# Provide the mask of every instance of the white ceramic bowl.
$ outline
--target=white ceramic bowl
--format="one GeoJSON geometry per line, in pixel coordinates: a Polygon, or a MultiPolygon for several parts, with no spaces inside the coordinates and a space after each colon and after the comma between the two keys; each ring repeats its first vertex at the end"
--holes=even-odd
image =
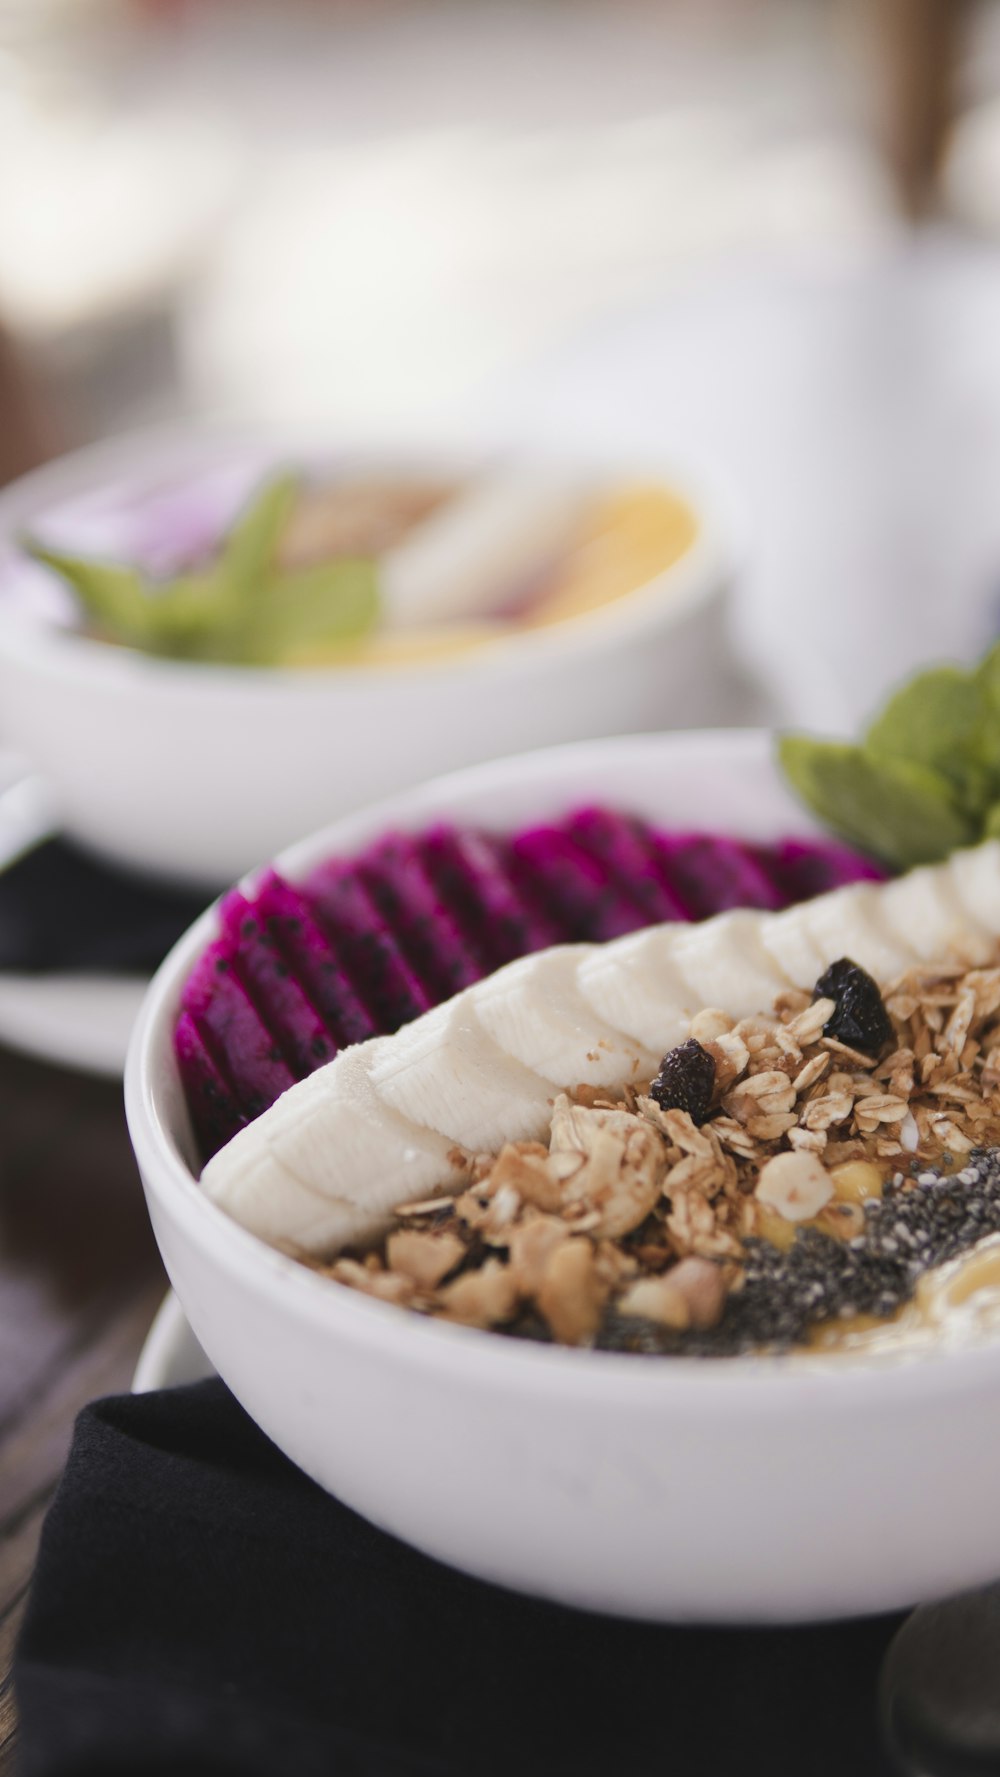
{"type": "MultiPolygon", "coordinates": [[[[732,568],[732,528],[713,493],[671,475],[663,477],[689,496],[701,522],[697,541],[675,565],[628,599],[550,629],[515,632],[480,652],[434,663],[375,668],[274,670],[173,662],[102,644],[56,622],[35,620],[0,606],[0,720],[6,739],[50,781],[65,831],[120,863],[216,889],[304,832],[436,773],[529,747],[591,736],[725,719],[726,651],[721,598],[732,568]]],[[[185,436],[123,441],[77,453],[34,474],[0,493],[0,546],[45,513],[104,485],[145,485],[190,471],[211,471],[241,452],[257,461],[323,460],[316,451],[185,436]]]]}
{"type": "MultiPolygon", "coordinates": [[[[250,1414],[296,1463],[365,1516],[429,1552],[477,1575],[572,1604],[656,1619],[789,1620],[887,1609],[989,1579],[1000,1573],[1000,1344],[882,1367],[796,1359],[672,1360],[534,1346],[417,1317],[340,1288],[258,1242],[202,1196],[192,1169],[192,1140],[170,1045],[181,982],[216,926],[210,910],[181,942],[155,977],[133,1040],[126,1076],[127,1114],[154,1228],[172,1282],[201,1346],[250,1414]]],[[[503,827],[555,814],[587,798],[608,800],[669,825],[701,825],[761,839],[813,830],[774,775],[766,736],[711,733],[643,738],[563,748],[459,774],[330,828],[287,853],[280,866],[295,878],[330,853],[348,853],[390,825],[415,827],[441,815],[503,827]]]]}

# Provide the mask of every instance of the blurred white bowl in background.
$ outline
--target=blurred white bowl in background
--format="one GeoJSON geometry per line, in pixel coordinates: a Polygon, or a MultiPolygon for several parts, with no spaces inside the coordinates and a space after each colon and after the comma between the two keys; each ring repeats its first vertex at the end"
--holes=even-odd
{"type": "MultiPolygon", "coordinates": [[[[93,640],[10,593],[0,621],[0,720],[5,738],[48,780],[66,833],[119,864],[215,888],[326,821],[444,770],[559,741],[718,720],[730,681],[722,599],[735,563],[734,527],[726,500],[710,487],[645,463],[639,473],[659,478],[690,501],[699,523],[694,545],[644,588],[590,613],[538,630],[516,629],[479,651],[426,663],[342,668],[264,669],[170,661],[93,640]]],[[[0,493],[0,549],[54,508],[101,488],[218,474],[234,461],[263,469],[267,462],[356,467],[361,459],[276,440],[267,447],[202,436],[169,435],[117,441],[68,456],[0,493]]],[[[444,465],[410,452],[405,466],[424,471],[444,465]]],[[[480,465],[469,456],[446,466],[468,472],[480,465]]],[[[630,466],[618,463],[612,473],[620,481],[630,466]]]]}

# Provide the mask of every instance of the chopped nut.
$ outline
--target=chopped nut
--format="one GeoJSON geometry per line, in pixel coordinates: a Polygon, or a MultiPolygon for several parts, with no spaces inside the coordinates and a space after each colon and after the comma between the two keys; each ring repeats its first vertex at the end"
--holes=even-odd
{"type": "Polygon", "coordinates": [[[776,1209],[789,1221],[797,1222],[812,1219],[833,1195],[833,1185],[827,1168],[811,1153],[781,1153],[767,1161],[760,1173],[755,1193],[758,1199],[776,1209]]]}
{"type": "Polygon", "coordinates": [[[353,1260],[344,1258],[336,1261],[331,1267],[329,1274],[338,1281],[381,1300],[403,1306],[411,1301],[415,1293],[415,1285],[411,1279],[365,1265],[353,1260]]]}
{"type": "Polygon", "coordinates": [[[558,1210],[562,1199],[562,1187],[558,1166],[553,1164],[549,1151],[539,1143],[514,1143],[503,1146],[494,1163],[491,1178],[498,1190],[509,1185],[516,1191],[522,1200],[546,1211],[558,1210]]]}
{"type": "Polygon", "coordinates": [[[686,1297],[676,1286],[669,1275],[642,1278],[630,1286],[617,1304],[618,1311],[625,1315],[645,1318],[680,1331],[686,1330],[691,1325],[690,1310],[686,1297]]]}
{"type": "Polygon", "coordinates": [[[387,1257],[390,1271],[408,1278],[422,1290],[433,1291],[464,1256],[466,1249],[462,1239],[450,1232],[436,1232],[404,1229],[390,1235],[387,1244],[387,1257]]]}
{"type": "Polygon", "coordinates": [[[504,1322],[514,1313],[518,1300],[517,1284],[509,1268],[497,1259],[490,1259],[477,1270],[465,1273],[440,1290],[439,1297],[444,1317],[471,1326],[486,1327],[504,1322]]]}
{"type": "Polygon", "coordinates": [[[576,1345],[590,1341],[599,1326],[608,1287],[598,1272],[593,1246],[588,1239],[580,1237],[567,1240],[550,1252],[536,1296],[537,1302],[555,1337],[561,1343],[576,1345]]]}
{"type": "Polygon", "coordinates": [[[721,1317],[726,1295],[726,1279],[722,1268],[711,1260],[697,1257],[689,1257],[680,1261],[668,1275],[674,1289],[678,1291],[686,1302],[691,1326],[699,1330],[704,1330],[716,1324],[721,1317]]]}
{"type": "Polygon", "coordinates": [[[555,1248],[566,1240],[568,1231],[566,1223],[557,1217],[539,1214],[523,1222],[511,1231],[509,1238],[509,1268],[517,1283],[518,1287],[525,1296],[534,1296],[542,1280],[548,1259],[555,1248]]]}

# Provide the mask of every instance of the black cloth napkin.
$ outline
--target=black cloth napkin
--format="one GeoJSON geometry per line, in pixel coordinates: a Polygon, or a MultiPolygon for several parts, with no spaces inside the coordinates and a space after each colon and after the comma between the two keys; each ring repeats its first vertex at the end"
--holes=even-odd
{"type": "Polygon", "coordinates": [[[14,1671],[22,1725],[21,1777],[115,1777],[119,1773],[240,1773],[242,1777],[654,1777],[887,1777],[893,1768],[879,1746],[875,1704],[879,1664],[899,1618],[769,1630],[710,1630],[633,1624],[533,1601],[462,1576],[379,1532],[306,1479],[262,1435],[218,1381],[160,1393],[100,1401],[81,1414],[66,1475],[50,1511],[14,1671]]]}
{"type": "Polygon", "coordinates": [[[112,868],[63,839],[53,838],[37,846],[0,872],[0,969],[40,973],[46,971],[151,972],[212,897],[209,892],[188,891],[112,868]]]}

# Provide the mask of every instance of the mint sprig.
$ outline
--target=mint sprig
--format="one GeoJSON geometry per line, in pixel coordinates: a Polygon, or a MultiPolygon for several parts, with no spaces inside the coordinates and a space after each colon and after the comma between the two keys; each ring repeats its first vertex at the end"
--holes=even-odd
{"type": "Polygon", "coordinates": [[[956,848],[989,837],[1000,837],[1000,644],[971,671],[948,664],[921,671],[893,694],[856,745],[792,734],[778,742],[779,761],[792,788],[813,812],[839,835],[899,870],[942,859],[956,848]]]}
{"type": "Polygon", "coordinates": [[[372,560],[337,558],[287,570],[278,564],[278,549],[299,493],[296,478],[284,475],[267,482],[232,526],[214,556],[203,568],[154,583],[134,567],[82,558],[27,538],[21,540],[27,553],[66,580],[92,629],[104,639],[167,658],[245,665],[267,666],[308,657],[309,651],[359,641],[377,625],[379,614],[377,567],[372,560]]]}

